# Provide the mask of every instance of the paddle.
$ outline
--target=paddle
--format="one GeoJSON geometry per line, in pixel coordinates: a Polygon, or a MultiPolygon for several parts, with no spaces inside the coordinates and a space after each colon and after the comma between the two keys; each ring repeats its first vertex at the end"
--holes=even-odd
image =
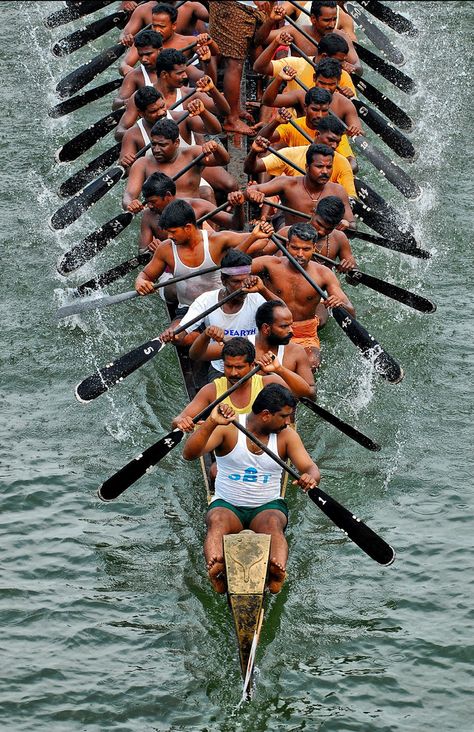
{"type": "MultiPolygon", "coordinates": [[[[339,528],[361,549],[370,557],[381,565],[387,566],[394,562],[395,556],[394,549],[357,517],[329,495],[322,491],[318,486],[307,491],[308,496],[333,523],[339,528]]],[[[260,449],[271,458],[296,481],[300,480],[301,475],[271,450],[237,420],[232,420],[235,427],[240,431],[260,449]]]]}
{"type": "Polygon", "coordinates": [[[52,47],[52,54],[59,58],[67,55],[82,47],[91,41],[107,33],[113,28],[123,28],[128,20],[129,14],[125,11],[119,10],[111,14],[91,23],[85,27],[76,31],[61,39],[52,47]]]}
{"type": "MultiPolygon", "coordinates": [[[[338,324],[346,335],[359,349],[364,357],[372,363],[375,371],[392,384],[398,383],[403,379],[404,373],[399,365],[380,345],[357,320],[341,307],[332,308],[332,314],[338,324]]],[[[273,233],[270,237],[277,247],[289,260],[293,266],[318,293],[323,300],[327,299],[327,295],[307,273],[273,233]]]]}
{"type": "Polygon", "coordinates": [[[78,244],[64,254],[60,261],[58,262],[57,269],[60,274],[66,275],[75,270],[91,259],[103,249],[130,224],[133,218],[133,214],[129,212],[124,212],[115,217],[90,234],[78,244]]]}
{"type": "MultiPolygon", "coordinates": [[[[96,309],[100,309],[131,300],[141,296],[135,289],[127,292],[114,295],[88,299],[82,299],[61,307],[57,311],[54,317],[57,320],[89,310],[96,309]]],[[[154,289],[156,290],[194,277],[203,275],[214,272],[220,269],[220,264],[204,269],[154,284],[154,289]]]]}
{"type": "MultiPolygon", "coordinates": [[[[351,137],[351,141],[358,151],[371,162],[374,167],[406,197],[414,201],[420,197],[422,192],[420,187],[408,174],[392,161],[379,149],[365,138],[359,135],[351,137]]],[[[301,80],[295,77],[294,81],[306,92],[310,89],[301,80]]],[[[329,110],[330,114],[338,120],[339,120],[347,131],[348,127],[332,110],[329,110]]]]}
{"type": "Polygon", "coordinates": [[[389,124],[385,119],[374,110],[366,106],[363,102],[353,97],[351,100],[357,110],[358,114],[372,130],[376,134],[395,152],[401,157],[408,160],[413,161],[417,156],[413,143],[402,133],[389,124]]]}
{"type": "Polygon", "coordinates": [[[59,118],[68,114],[86,105],[91,102],[103,97],[120,87],[123,82],[123,78],[118,78],[114,80],[93,88],[82,94],[68,99],[51,108],[48,112],[48,115],[53,118],[59,118]]]}
{"type": "Polygon", "coordinates": [[[121,263],[101,274],[89,280],[76,288],[74,294],[79,296],[84,294],[88,291],[100,289],[112,283],[135,269],[139,266],[145,265],[152,260],[152,253],[147,251],[121,263]]]}
{"type": "Polygon", "coordinates": [[[318,416],[334,426],[340,431],[368,450],[375,451],[380,451],[382,447],[368,437],[350,425],[344,422],[336,416],[322,407],[312,400],[302,396],[299,400],[301,402],[318,416]]]}
{"type": "Polygon", "coordinates": [[[378,48],[387,59],[393,63],[400,66],[406,62],[403,53],[397,47],[393,45],[390,39],[373,23],[369,19],[361,10],[359,7],[355,7],[352,3],[345,2],[345,10],[353,19],[357,25],[361,28],[368,39],[372,42],[374,46],[378,48]]]}
{"type": "Polygon", "coordinates": [[[100,139],[107,135],[113,129],[117,126],[126,108],[122,107],[100,119],[59,148],[55,154],[55,160],[59,163],[70,162],[75,160],[84,152],[94,145],[100,139]]]}
{"type": "Polygon", "coordinates": [[[357,90],[371,102],[387,117],[398,127],[406,131],[411,131],[413,128],[413,122],[407,113],[381,92],[368,81],[355,73],[351,73],[351,78],[357,90]]]}
{"type": "Polygon", "coordinates": [[[111,4],[112,0],[84,0],[84,2],[78,3],[54,12],[45,18],[44,18],[43,22],[46,27],[51,29],[67,23],[80,17],[90,14],[103,7],[109,4],[111,4]]]}
{"type": "MultiPolygon", "coordinates": [[[[110,169],[94,181],[89,184],[54,213],[51,218],[49,224],[52,229],[62,229],[74,222],[78,218],[102,198],[120,180],[125,177],[127,173],[126,169],[118,165],[110,169]]],[[[199,163],[207,154],[201,153],[171,178],[174,182],[191,168],[199,163]]],[[[144,155],[151,146],[150,142],[137,152],[136,159],[144,155]]],[[[190,112],[185,112],[178,122],[180,122],[188,116],[190,112]]]]}
{"type": "Polygon", "coordinates": [[[383,4],[377,0],[358,0],[361,5],[370,13],[399,33],[414,36],[418,35],[418,30],[410,20],[383,4]]]}
{"type": "MultiPolygon", "coordinates": [[[[78,401],[85,403],[93,400],[124,379],[151,359],[166,345],[159,337],[155,337],[129,352],[85,379],[76,387],[75,395],[78,401]]],[[[232,299],[243,292],[243,287],[229,294],[185,324],[176,328],[173,332],[175,336],[183,332],[232,299]]]]}
{"type": "Polygon", "coordinates": [[[406,93],[414,93],[416,90],[416,85],[414,80],[399,69],[381,58],[371,51],[353,40],[353,44],[361,61],[365,62],[369,66],[383,77],[392,83],[392,84],[406,93]]]}
{"type": "MultiPolygon", "coordinates": [[[[387,203],[384,198],[371,187],[366,181],[361,179],[356,176],[354,179],[356,190],[359,198],[364,204],[379,214],[387,217],[392,225],[396,227],[396,231],[401,232],[404,236],[408,233],[413,234],[414,230],[412,225],[403,217],[395,207],[387,203]]],[[[414,245],[417,245],[413,238],[414,245]]]]}
{"type": "MultiPolygon", "coordinates": [[[[180,443],[184,435],[182,430],[174,429],[151,446],[138,455],[112,476],[99,486],[97,493],[99,498],[104,501],[111,501],[117,498],[128,488],[140,478],[153,466],[159,462],[180,443]]],[[[206,419],[215,407],[254,376],[262,368],[258,364],[242,378],[193,418],[194,424],[206,419]]]]}
{"type": "Polygon", "coordinates": [[[89,164],[63,182],[58,190],[58,195],[63,198],[72,196],[78,192],[99,174],[108,168],[119,158],[122,144],[120,141],[114,145],[88,163],[89,164]]]}

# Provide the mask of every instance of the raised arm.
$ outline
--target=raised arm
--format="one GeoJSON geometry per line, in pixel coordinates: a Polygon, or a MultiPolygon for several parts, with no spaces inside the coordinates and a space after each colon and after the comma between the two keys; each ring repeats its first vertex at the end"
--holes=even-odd
{"type": "Polygon", "coordinates": [[[210,76],[206,74],[199,79],[196,83],[196,87],[202,94],[202,99],[206,108],[211,111],[215,111],[224,117],[230,114],[230,106],[222,93],[218,90],[210,76]]]}
{"type": "MultiPolygon", "coordinates": [[[[280,377],[285,383],[294,396],[311,398],[313,395],[313,391],[308,383],[301,376],[282,365],[272,353],[268,353],[263,355],[260,359],[256,359],[256,363],[262,366],[262,370],[265,375],[274,375],[280,377]]],[[[273,295],[274,299],[277,296],[273,295]]]]}
{"type": "Polygon", "coordinates": [[[301,480],[297,483],[306,491],[319,484],[321,477],[319,469],[317,465],[310,456],[296,431],[291,429],[286,429],[284,433],[286,444],[287,456],[301,476],[301,480]]]}
{"type": "Polygon", "coordinates": [[[204,152],[205,156],[200,164],[206,167],[224,166],[228,164],[230,160],[230,156],[223,146],[212,139],[201,146],[193,146],[193,155],[197,156],[200,152],[204,152]]]}
{"type": "Polygon", "coordinates": [[[153,284],[165,270],[167,263],[165,257],[165,247],[170,245],[162,242],[155,251],[152,259],[149,263],[138,275],[135,282],[135,290],[141,295],[151,294],[155,291],[153,284]]]}
{"type": "Polygon", "coordinates": [[[183,450],[183,459],[190,461],[196,459],[211,451],[215,450],[222,445],[225,439],[225,434],[224,430],[228,430],[229,419],[222,421],[221,410],[226,414],[236,415],[229,405],[218,405],[212,412],[206,421],[197,428],[188,438],[183,450]]]}
{"type": "Polygon", "coordinates": [[[145,158],[141,158],[135,161],[130,169],[126,188],[123,195],[122,204],[123,208],[133,213],[137,213],[143,209],[143,205],[139,199],[140,197],[143,184],[146,178],[146,168],[147,162],[145,158]]]}
{"type": "Polygon", "coordinates": [[[181,429],[184,432],[192,432],[194,428],[193,418],[210,404],[215,399],[216,391],[215,385],[212,383],[206,385],[200,389],[194,398],[185,408],[180,414],[173,419],[172,424],[173,428],[181,429]]]}
{"type": "Polygon", "coordinates": [[[320,286],[327,291],[328,297],[322,301],[326,308],[342,307],[346,309],[351,315],[355,317],[355,310],[351,302],[342,289],[336,276],[328,267],[321,266],[321,271],[326,270],[323,274],[323,281],[320,286]]]}

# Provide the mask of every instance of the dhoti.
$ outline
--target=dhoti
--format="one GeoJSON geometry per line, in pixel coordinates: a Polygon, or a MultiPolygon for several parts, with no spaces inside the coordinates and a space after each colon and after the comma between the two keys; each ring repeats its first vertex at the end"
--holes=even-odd
{"type": "Polygon", "coordinates": [[[320,348],[320,342],[317,331],[317,328],[319,324],[319,318],[316,316],[308,320],[293,322],[292,328],[293,334],[292,343],[296,343],[306,348],[320,348]]]}

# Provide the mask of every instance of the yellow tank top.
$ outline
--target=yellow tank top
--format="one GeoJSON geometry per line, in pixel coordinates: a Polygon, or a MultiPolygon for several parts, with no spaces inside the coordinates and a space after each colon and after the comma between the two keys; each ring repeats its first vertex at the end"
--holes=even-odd
{"type": "MultiPolygon", "coordinates": [[[[230,396],[223,400],[223,403],[227,404],[232,407],[237,414],[246,414],[250,413],[252,405],[259,392],[263,389],[264,385],[262,375],[256,374],[250,379],[251,389],[250,401],[245,407],[241,408],[237,407],[232,401],[230,396]]],[[[214,380],[216,391],[216,398],[219,398],[228,388],[227,378],[224,376],[214,380]]]]}

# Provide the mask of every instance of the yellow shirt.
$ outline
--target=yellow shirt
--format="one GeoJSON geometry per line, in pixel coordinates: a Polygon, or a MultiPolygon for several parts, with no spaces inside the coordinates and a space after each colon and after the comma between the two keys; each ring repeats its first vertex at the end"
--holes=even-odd
{"type": "MultiPolygon", "coordinates": [[[[357,197],[352,169],[346,158],[337,152],[335,152],[333,163],[333,169],[330,181],[342,185],[345,189],[349,196],[357,197]]],[[[261,159],[267,171],[270,175],[277,176],[281,175],[294,176],[302,175],[297,170],[290,165],[285,163],[273,153],[261,159]]],[[[286,148],[279,150],[281,154],[300,167],[304,170],[306,166],[306,155],[309,145],[286,148]]]]}
{"type": "MultiPolygon", "coordinates": [[[[244,408],[239,408],[231,401],[231,397],[229,396],[224,399],[222,403],[226,404],[232,407],[237,414],[246,414],[250,413],[253,404],[258,394],[264,387],[262,374],[256,374],[250,379],[251,391],[249,403],[244,408]]],[[[219,398],[229,387],[226,376],[215,379],[214,380],[216,391],[216,398],[219,398]]]]}
{"type": "MultiPolygon", "coordinates": [[[[276,131],[279,135],[281,140],[286,147],[294,147],[308,144],[307,139],[289,123],[280,125],[276,129],[276,131]]],[[[336,151],[345,157],[345,158],[354,156],[346,135],[343,135],[336,151]]],[[[316,131],[309,128],[306,122],[306,117],[301,117],[294,120],[310,137],[314,139],[316,135],[316,131]]]]}
{"type": "MultiPolygon", "coordinates": [[[[272,75],[274,79],[287,64],[296,70],[298,78],[307,86],[310,88],[314,86],[314,69],[304,58],[290,56],[271,61],[273,70],[272,75]]],[[[339,84],[342,87],[350,87],[356,96],[357,96],[355,87],[349,74],[343,68],[339,84]]],[[[302,89],[295,81],[287,82],[286,90],[290,91],[302,89]]]]}

